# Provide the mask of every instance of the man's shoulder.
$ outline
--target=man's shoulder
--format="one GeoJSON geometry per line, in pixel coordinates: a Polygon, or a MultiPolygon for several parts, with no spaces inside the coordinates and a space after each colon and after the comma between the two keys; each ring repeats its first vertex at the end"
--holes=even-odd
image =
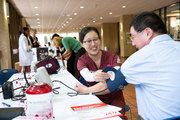
{"type": "Polygon", "coordinates": [[[30,40],[33,40],[33,37],[31,36],[29,36],[30,40]]]}
{"type": "Polygon", "coordinates": [[[35,36],[36,40],[38,40],[38,38],[39,37],[35,36]]]}

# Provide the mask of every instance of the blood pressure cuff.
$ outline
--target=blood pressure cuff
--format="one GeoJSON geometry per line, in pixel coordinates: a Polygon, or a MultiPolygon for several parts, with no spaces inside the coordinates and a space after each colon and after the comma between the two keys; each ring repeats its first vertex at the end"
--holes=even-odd
{"type": "Polygon", "coordinates": [[[111,77],[110,78],[106,80],[107,85],[107,89],[108,88],[110,92],[114,92],[121,88],[122,88],[128,84],[125,80],[125,76],[122,74],[121,69],[116,70],[115,68],[111,67],[107,66],[109,67],[107,67],[102,71],[105,72],[111,75],[111,77]]]}

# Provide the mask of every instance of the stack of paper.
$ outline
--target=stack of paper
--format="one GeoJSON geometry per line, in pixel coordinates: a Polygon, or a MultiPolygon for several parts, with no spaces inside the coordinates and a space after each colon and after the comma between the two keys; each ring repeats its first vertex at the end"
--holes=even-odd
{"type": "Polygon", "coordinates": [[[119,110],[120,112],[121,108],[115,106],[109,105],[106,104],[100,101],[96,96],[92,95],[79,95],[75,97],[74,97],[69,101],[71,109],[75,111],[82,120],[96,120],[115,119],[116,116],[116,120],[120,120],[122,119],[118,116],[122,116],[122,114],[118,112],[119,110]]]}

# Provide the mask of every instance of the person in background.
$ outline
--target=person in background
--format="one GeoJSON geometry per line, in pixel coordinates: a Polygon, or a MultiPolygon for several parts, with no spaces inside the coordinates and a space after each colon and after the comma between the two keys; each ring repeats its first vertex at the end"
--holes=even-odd
{"type": "MultiPolygon", "coordinates": [[[[116,68],[116,69],[120,68],[121,63],[118,55],[111,51],[105,51],[100,49],[101,45],[100,35],[99,34],[98,30],[94,27],[85,27],[81,30],[80,37],[80,41],[82,46],[86,51],[86,53],[79,58],[78,62],[77,67],[80,72],[81,75],[89,86],[93,86],[99,82],[99,81],[103,81],[111,77],[110,76],[110,75],[101,71],[107,66],[111,66],[116,68]]],[[[123,93],[121,89],[117,91],[116,92],[103,95],[97,95],[98,98],[104,103],[120,107],[123,109],[120,112],[123,114],[125,114],[125,103],[123,93]]],[[[99,91],[101,90],[97,90],[96,92],[99,91]]]]}
{"type": "Polygon", "coordinates": [[[24,27],[22,31],[22,33],[19,38],[19,62],[20,66],[22,66],[21,72],[23,72],[25,69],[26,66],[28,69],[29,72],[30,70],[30,66],[33,59],[32,51],[31,50],[31,45],[32,47],[31,42],[28,38],[28,34],[29,36],[30,32],[29,28],[25,27],[24,27]]]}
{"type": "Polygon", "coordinates": [[[56,56],[62,55],[65,51],[64,47],[61,43],[60,45],[60,42],[62,38],[62,37],[59,36],[57,33],[54,33],[52,36],[51,40],[52,46],[51,46],[54,51],[55,49],[56,56]],[[53,41],[54,37],[56,37],[60,40],[58,40],[57,39],[56,45],[57,43],[56,47],[54,44],[54,50],[53,47],[53,41]],[[61,38],[60,39],[58,38],[60,37],[61,38]]]}
{"type": "Polygon", "coordinates": [[[32,32],[32,36],[30,36],[30,39],[32,43],[33,47],[34,47],[38,48],[40,45],[40,44],[37,37],[36,38],[37,30],[35,29],[31,31],[34,31],[32,32]]]}
{"type": "Polygon", "coordinates": [[[31,36],[30,33],[30,29],[28,33],[27,31],[27,34],[28,44],[31,44],[29,45],[32,50],[33,45],[33,41],[31,36]]]}
{"type": "Polygon", "coordinates": [[[65,51],[62,55],[62,59],[68,60],[67,61],[67,69],[72,75],[78,79],[79,79],[80,75],[79,77],[79,72],[77,70],[77,61],[80,56],[85,53],[85,49],[81,47],[83,46],[80,45],[80,42],[72,37],[62,37],[64,38],[58,37],[54,37],[52,41],[54,45],[54,46],[58,47],[63,45],[65,49],[65,51]]]}
{"type": "Polygon", "coordinates": [[[87,93],[99,90],[103,90],[103,89],[108,87],[108,90],[101,94],[107,93],[109,92],[113,92],[119,89],[119,86],[121,86],[127,82],[135,85],[136,97],[137,101],[138,113],[141,119],[148,120],[169,120],[180,119],[180,93],[179,95],[180,87],[180,73],[179,75],[180,67],[180,43],[172,39],[167,33],[166,27],[160,17],[154,13],[150,12],[144,12],[137,15],[132,21],[130,25],[130,29],[132,44],[134,46],[139,50],[132,55],[124,62],[119,70],[121,76],[119,80],[112,82],[116,82],[116,88],[108,85],[112,81],[106,81],[89,88],[77,83],[75,90],[82,92],[87,92],[87,93]]]}
{"type": "Polygon", "coordinates": [[[54,37],[61,37],[56,33],[54,33],[51,38],[52,41],[54,37]]]}

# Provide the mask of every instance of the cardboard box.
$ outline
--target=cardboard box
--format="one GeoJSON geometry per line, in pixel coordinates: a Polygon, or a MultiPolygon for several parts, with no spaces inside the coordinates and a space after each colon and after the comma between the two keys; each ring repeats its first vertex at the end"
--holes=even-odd
{"type": "Polygon", "coordinates": [[[15,62],[15,69],[18,70],[19,74],[20,73],[22,68],[23,67],[19,66],[19,62],[15,62]]]}

